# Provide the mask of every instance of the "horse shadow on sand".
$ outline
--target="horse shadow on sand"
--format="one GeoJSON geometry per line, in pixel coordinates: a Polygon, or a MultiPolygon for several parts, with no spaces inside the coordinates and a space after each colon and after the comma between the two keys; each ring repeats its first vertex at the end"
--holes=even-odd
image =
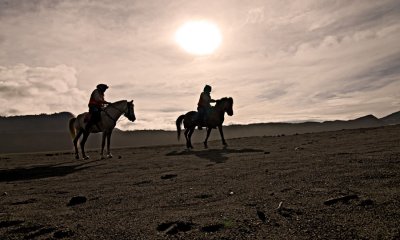
{"type": "Polygon", "coordinates": [[[186,150],[182,151],[173,151],[166,154],[166,156],[177,156],[194,155],[200,158],[209,160],[210,161],[216,163],[223,163],[227,161],[229,159],[228,154],[249,153],[255,153],[264,152],[264,150],[256,149],[245,148],[243,149],[232,149],[224,148],[222,149],[207,149],[199,151],[190,151],[186,150]]]}
{"type": "Polygon", "coordinates": [[[50,177],[61,177],[90,168],[97,166],[100,164],[89,166],[84,166],[99,160],[95,160],[93,161],[77,164],[69,165],[65,165],[65,163],[56,164],[48,165],[43,165],[35,166],[24,168],[4,169],[0,169],[0,182],[9,182],[29,180],[49,178],[50,177]]]}

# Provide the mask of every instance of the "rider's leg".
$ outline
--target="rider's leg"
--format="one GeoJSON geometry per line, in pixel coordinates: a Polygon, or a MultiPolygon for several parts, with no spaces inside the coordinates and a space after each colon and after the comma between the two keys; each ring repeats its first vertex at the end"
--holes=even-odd
{"type": "Polygon", "coordinates": [[[90,132],[90,128],[95,124],[97,123],[100,117],[100,110],[97,108],[90,108],[89,111],[90,114],[91,112],[91,117],[87,124],[86,123],[85,130],[86,132],[90,132]]]}
{"type": "Polygon", "coordinates": [[[204,120],[205,110],[203,107],[198,107],[197,110],[198,110],[198,114],[196,122],[197,121],[199,123],[198,130],[202,130],[202,125],[204,124],[204,120]]]}
{"type": "Polygon", "coordinates": [[[207,120],[210,110],[210,108],[204,108],[203,119],[202,120],[204,124],[208,121],[207,120]]]}

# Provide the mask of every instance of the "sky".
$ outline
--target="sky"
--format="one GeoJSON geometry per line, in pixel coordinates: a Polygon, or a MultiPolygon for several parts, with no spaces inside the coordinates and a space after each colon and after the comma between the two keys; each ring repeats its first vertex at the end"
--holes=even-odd
{"type": "Polygon", "coordinates": [[[204,0],[200,1],[172,0],[0,0],[0,115],[5,116],[53,113],[67,111],[76,115],[86,111],[90,94],[98,83],[104,83],[110,86],[105,95],[107,101],[134,100],[137,121],[133,123],[122,117],[117,126],[124,130],[147,129],[175,130],[175,120],[180,115],[196,109],[199,96],[206,83],[214,87],[211,95],[214,99],[229,97],[234,98],[234,116],[225,118],[225,124],[244,124],[266,122],[295,122],[302,121],[347,120],[370,114],[381,117],[400,110],[400,0],[332,0],[328,1],[312,0],[293,1],[283,0],[254,1],[230,0],[204,0]],[[206,20],[214,23],[221,30],[222,42],[218,49],[211,54],[203,56],[194,55],[186,52],[175,42],[174,35],[178,28],[185,23],[194,20],[206,20]]]}

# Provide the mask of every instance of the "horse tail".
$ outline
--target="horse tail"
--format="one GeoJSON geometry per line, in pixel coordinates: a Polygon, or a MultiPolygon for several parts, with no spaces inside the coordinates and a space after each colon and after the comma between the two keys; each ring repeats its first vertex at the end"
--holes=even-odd
{"type": "Polygon", "coordinates": [[[69,121],[69,128],[70,134],[72,139],[74,139],[76,135],[75,126],[74,128],[75,121],[78,119],[74,117],[75,118],[71,118],[69,121]]]}
{"type": "Polygon", "coordinates": [[[182,115],[178,117],[176,121],[177,133],[178,142],[180,140],[181,130],[181,126],[183,121],[185,117],[185,115],[182,115]]]}

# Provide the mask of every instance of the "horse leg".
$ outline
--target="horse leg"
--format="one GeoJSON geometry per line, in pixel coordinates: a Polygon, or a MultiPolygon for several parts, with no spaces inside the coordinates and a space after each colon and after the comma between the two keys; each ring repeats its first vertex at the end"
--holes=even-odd
{"type": "Polygon", "coordinates": [[[189,142],[189,146],[192,150],[193,148],[191,141],[191,137],[194,131],[196,126],[195,126],[191,128],[190,129],[188,135],[189,142]]]}
{"type": "Polygon", "coordinates": [[[77,134],[73,140],[74,147],[75,151],[75,159],[79,159],[79,153],[77,145],[79,139],[83,132],[82,130],[79,130],[78,134],[77,134]]]}
{"type": "Polygon", "coordinates": [[[187,149],[190,149],[190,143],[189,145],[190,141],[190,138],[189,140],[188,134],[190,130],[188,127],[186,130],[185,128],[184,136],[185,134],[186,141],[186,145],[187,149]]]}
{"type": "Polygon", "coordinates": [[[84,146],[86,142],[89,135],[89,134],[86,130],[83,134],[83,136],[82,140],[80,144],[82,153],[82,158],[85,160],[90,158],[87,156],[86,156],[84,148],[84,146]]]}
{"type": "Polygon", "coordinates": [[[212,130],[212,128],[207,128],[207,133],[206,138],[204,142],[204,148],[208,148],[208,146],[207,142],[209,137],[212,130]]]}
{"type": "Polygon", "coordinates": [[[223,144],[226,148],[227,144],[226,141],[225,141],[223,132],[222,127],[222,125],[219,125],[218,127],[222,141],[223,144]]]}
{"type": "Polygon", "coordinates": [[[102,134],[102,138],[101,153],[101,159],[105,159],[104,155],[103,152],[104,154],[104,149],[106,138],[106,134],[104,131],[102,134]]]}
{"type": "Polygon", "coordinates": [[[111,158],[113,157],[110,151],[110,144],[111,136],[112,132],[108,132],[107,135],[107,158],[111,158]]]}

